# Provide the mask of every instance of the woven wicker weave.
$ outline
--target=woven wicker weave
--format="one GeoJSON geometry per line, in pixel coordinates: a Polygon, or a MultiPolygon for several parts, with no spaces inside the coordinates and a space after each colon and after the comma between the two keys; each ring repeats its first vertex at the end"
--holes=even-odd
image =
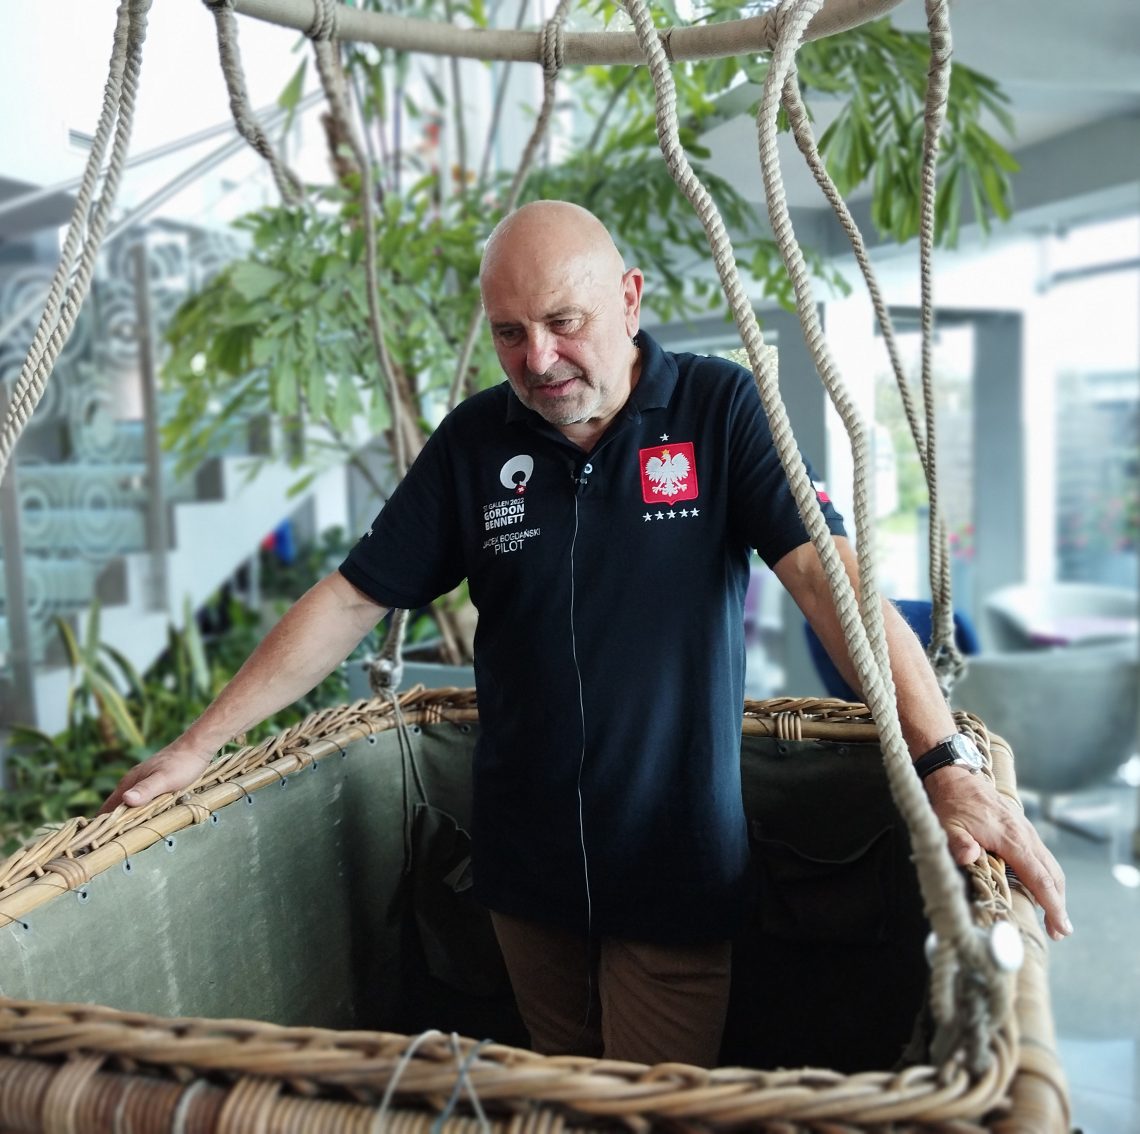
{"type": "MultiPolygon", "coordinates": [[[[989,1071],[974,1079],[959,1065],[847,1074],[825,1070],[698,1069],[675,1064],[652,1067],[566,1057],[548,1058],[514,1047],[459,1038],[282,1026],[245,1019],[185,1019],[44,1000],[0,999],[0,1132],[242,1132],[466,1131],[489,1128],[520,1133],[615,1125],[630,1129],[704,1130],[746,1126],[765,1130],[997,1130],[1050,1134],[1068,1129],[1067,1091],[1057,1058],[1047,990],[1045,943],[1032,904],[1016,884],[1011,890],[1002,864],[991,857],[966,871],[978,925],[1008,916],[1020,927],[1028,956],[1016,979],[1016,1013],[996,1035],[989,1071]]],[[[118,815],[71,822],[0,864],[0,933],[17,936],[70,891],[79,891],[103,872],[124,867],[150,847],[193,825],[207,824],[223,809],[345,752],[349,745],[395,726],[393,710],[380,702],[361,702],[314,716],[278,738],[215,763],[191,794],[118,815]]],[[[793,741],[818,739],[877,751],[875,728],[864,708],[832,701],[780,700],[746,705],[744,734],[793,741]]],[[[416,729],[444,722],[466,728],[478,719],[472,692],[416,690],[401,701],[405,722],[416,729]]],[[[1014,795],[1009,749],[972,717],[959,717],[988,755],[999,790],[1014,795]]],[[[133,927],[122,927],[123,954],[129,955],[133,927]]],[[[65,943],[79,959],[84,941],[65,943]]],[[[11,987],[0,968],[0,989],[11,987]]]]}

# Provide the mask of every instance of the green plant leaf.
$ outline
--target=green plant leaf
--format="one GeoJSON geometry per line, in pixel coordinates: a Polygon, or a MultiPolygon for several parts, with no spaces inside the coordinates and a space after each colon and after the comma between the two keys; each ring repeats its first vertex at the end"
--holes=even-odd
{"type": "Polygon", "coordinates": [[[122,738],[130,744],[141,746],[145,744],[145,740],[137,726],[122,695],[112,682],[101,674],[91,672],[89,679],[93,693],[98,697],[102,707],[111,719],[122,738]]]}
{"type": "Polygon", "coordinates": [[[185,649],[190,668],[189,672],[195,692],[202,694],[208,694],[210,690],[210,675],[203,642],[191,603],[187,597],[183,607],[183,625],[180,637],[185,649]]]}
{"type": "Polygon", "coordinates": [[[282,126],[282,131],[287,132],[290,128],[294,119],[297,107],[302,95],[308,62],[307,56],[302,61],[278,97],[277,105],[288,112],[282,126]]]}
{"type": "Polygon", "coordinates": [[[77,670],[80,666],[81,652],[75,635],[69,623],[61,617],[56,617],[56,625],[64,646],[70,668],[77,670]]]}
{"type": "Polygon", "coordinates": [[[240,261],[232,268],[231,275],[233,286],[241,297],[251,302],[265,297],[288,278],[282,271],[254,261],[240,261]]]}

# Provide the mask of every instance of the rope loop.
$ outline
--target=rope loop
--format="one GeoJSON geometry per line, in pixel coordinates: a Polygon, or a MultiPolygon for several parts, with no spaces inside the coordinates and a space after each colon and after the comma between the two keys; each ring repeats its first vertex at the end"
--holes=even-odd
{"type": "Polygon", "coordinates": [[[563,25],[564,15],[557,11],[554,16],[545,24],[542,31],[540,48],[544,73],[548,76],[556,76],[563,68],[565,55],[563,25]]]}
{"type": "Polygon", "coordinates": [[[298,206],[303,203],[304,193],[302,182],[277,153],[255,115],[248,94],[238,40],[238,30],[233,0],[203,0],[207,7],[214,14],[220,62],[226,84],[231,110],[237,129],[255,151],[263,157],[269,166],[282,199],[287,206],[298,206]]]}
{"type": "Polygon", "coordinates": [[[311,39],[318,41],[328,41],[336,38],[338,17],[336,0],[314,0],[314,21],[305,34],[311,39]]]}
{"type": "Polygon", "coordinates": [[[792,0],[784,0],[774,8],[769,10],[770,20],[767,46],[769,50],[774,50],[787,33],[788,25],[796,14],[797,4],[792,0]]]}

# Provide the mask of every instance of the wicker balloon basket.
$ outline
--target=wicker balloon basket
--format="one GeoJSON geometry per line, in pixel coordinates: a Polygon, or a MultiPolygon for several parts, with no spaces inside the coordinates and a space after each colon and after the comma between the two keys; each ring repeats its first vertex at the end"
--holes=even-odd
{"type": "MultiPolygon", "coordinates": [[[[978,927],[1006,918],[1019,927],[1027,955],[1011,981],[1014,1012],[995,1033],[984,1071],[955,1058],[930,1062],[924,915],[910,859],[909,837],[890,798],[874,725],[863,707],[826,700],[748,702],[740,758],[754,862],[755,900],[735,949],[732,999],[720,1067],[650,1066],[530,1053],[486,914],[471,898],[467,849],[471,751],[479,728],[472,692],[415,690],[399,703],[361,702],[316,715],[274,740],[217,761],[191,793],[114,817],[72,821],[0,865],[0,1133],[161,1134],[428,1131],[710,1130],[745,1128],[779,1131],[1019,1131],[1046,1134],[1068,1130],[1067,1092],[1055,1049],[1046,975],[1046,947],[1032,903],[994,858],[961,873],[978,927]]],[[[981,745],[1001,792],[1015,793],[1010,751],[974,718],[959,716],[981,745]]]]}

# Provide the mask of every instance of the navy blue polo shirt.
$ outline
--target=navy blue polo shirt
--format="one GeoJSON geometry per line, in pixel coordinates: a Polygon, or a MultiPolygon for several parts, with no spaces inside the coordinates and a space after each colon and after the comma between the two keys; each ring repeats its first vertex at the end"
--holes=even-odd
{"type": "MultiPolygon", "coordinates": [[[[588,455],[519,401],[506,383],[469,398],[446,418],[340,571],[355,587],[387,607],[418,609],[466,579],[479,616],[474,646],[481,733],[474,756],[473,873],[477,898],[492,910],[601,935],[670,943],[723,939],[735,932],[743,912],[748,851],[739,767],[744,668],[743,609],[751,547],[771,565],[806,539],[750,373],[723,359],[665,352],[645,333],[640,333],[641,375],[626,405],[588,455]]],[[[842,534],[842,519],[825,503],[829,528],[842,534]]]]}

